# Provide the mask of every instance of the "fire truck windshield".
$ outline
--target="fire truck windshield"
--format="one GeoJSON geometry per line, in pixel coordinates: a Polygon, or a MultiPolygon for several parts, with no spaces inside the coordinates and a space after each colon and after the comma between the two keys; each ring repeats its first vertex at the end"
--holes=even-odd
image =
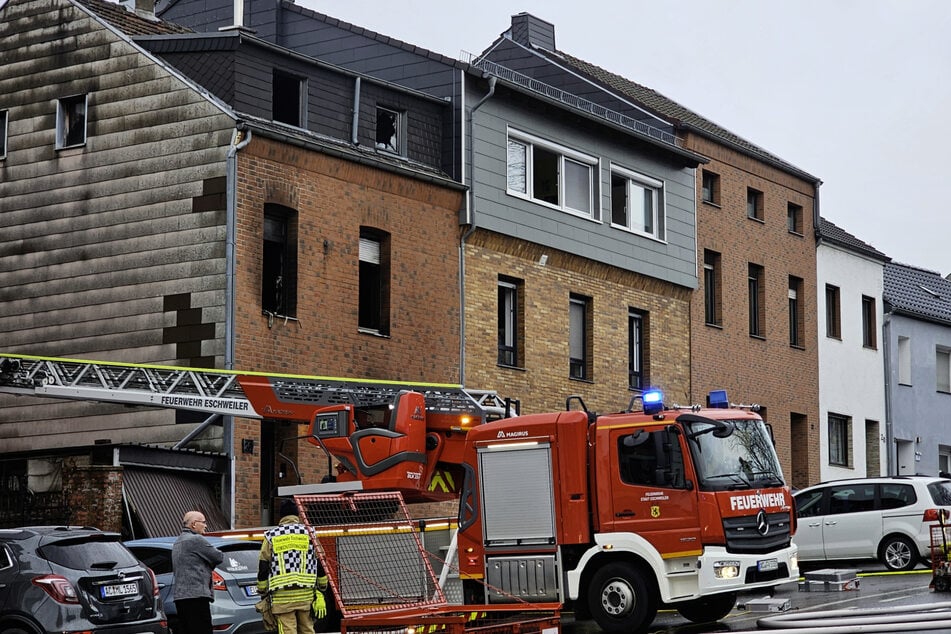
{"type": "Polygon", "coordinates": [[[780,465],[764,422],[760,420],[729,420],[717,421],[698,417],[690,421],[683,421],[687,431],[686,435],[697,473],[701,490],[732,490],[782,486],[784,482],[780,465]]]}

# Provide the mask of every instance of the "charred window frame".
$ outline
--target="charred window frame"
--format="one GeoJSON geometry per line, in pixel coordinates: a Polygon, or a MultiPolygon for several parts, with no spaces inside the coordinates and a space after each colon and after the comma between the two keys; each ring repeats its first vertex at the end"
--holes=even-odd
{"type": "Polygon", "coordinates": [[[521,346],[523,341],[522,326],[523,320],[521,316],[523,280],[499,276],[498,283],[498,364],[503,366],[520,367],[522,360],[521,346]]]}
{"type": "Polygon", "coordinates": [[[359,294],[358,327],[360,331],[379,335],[388,336],[390,331],[390,273],[391,269],[390,250],[390,235],[386,232],[368,227],[361,227],[359,239],[359,294]]]}
{"type": "Polygon", "coordinates": [[[571,293],[569,300],[569,375],[570,379],[587,380],[592,380],[592,358],[591,354],[592,346],[592,298],[571,293]]]}
{"type": "Polygon", "coordinates": [[[305,128],[303,112],[306,112],[306,80],[298,76],[280,70],[274,69],[272,77],[272,120],[300,128],[305,128]]]}
{"type": "Polygon", "coordinates": [[[297,214],[295,210],[276,204],[265,204],[264,211],[261,298],[263,312],[270,315],[296,317],[297,301],[297,214]]]}
{"type": "Polygon", "coordinates": [[[376,124],[375,145],[377,149],[398,154],[405,154],[404,142],[405,132],[405,117],[404,113],[391,108],[377,105],[376,110],[376,124]]]}
{"type": "Polygon", "coordinates": [[[88,101],[86,93],[57,100],[56,128],[56,148],[60,149],[84,145],[87,137],[87,109],[88,101]]]}

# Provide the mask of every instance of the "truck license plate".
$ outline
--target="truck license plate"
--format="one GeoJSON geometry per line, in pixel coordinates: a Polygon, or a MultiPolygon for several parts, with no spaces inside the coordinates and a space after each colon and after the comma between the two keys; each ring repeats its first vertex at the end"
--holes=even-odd
{"type": "Polygon", "coordinates": [[[757,563],[757,568],[759,572],[765,572],[774,571],[778,569],[778,560],[774,558],[774,559],[759,560],[757,563]]]}
{"type": "Polygon", "coordinates": [[[128,596],[134,595],[138,593],[138,587],[137,583],[125,583],[123,584],[119,584],[102,586],[100,590],[102,598],[110,598],[128,596]]]}

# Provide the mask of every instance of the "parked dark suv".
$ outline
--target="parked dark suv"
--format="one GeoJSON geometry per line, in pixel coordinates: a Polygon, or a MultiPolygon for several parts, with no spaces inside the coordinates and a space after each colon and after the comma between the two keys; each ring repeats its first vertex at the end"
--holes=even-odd
{"type": "Polygon", "coordinates": [[[86,527],[49,526],[0,529],[0,634],[38,634],[88,631],[94,630],[108,634],[168,634],[167,624],[153,572],[138,561],[122,543],[120,535],[86,527]]]}

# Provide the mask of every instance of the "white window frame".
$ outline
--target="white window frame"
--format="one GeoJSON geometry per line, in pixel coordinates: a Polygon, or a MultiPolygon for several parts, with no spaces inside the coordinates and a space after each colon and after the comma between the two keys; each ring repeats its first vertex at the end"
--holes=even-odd
{"type": "Polygon", "coordinates": [[[406,154],[405,147],[405,113],[390,107],[378,104],[375,107],[376,117],[379,118],[381,111],[394,117],[394,130],[389,143],[381,143],[376,140],[376,130],[374,133],[374,142],[375,148],[379,151],[395,154],[402,156],[406,154]]]}
{"type": "MultiPolygon", "coordinates": [[[[610,170],[612,181],[611,194],[613,195],[613,177],[617,176],[626,180],[625,191],[627,203],[625,210],[625,224],[618,224],[614,222],[613,211],[613,198],[611,208],[611,226],[665,242],[666,208],[664,190],[664,182],[637,172],[612,164],[610,170]],[[639,196],[650,197],[652,210],[650,221],[652,228],[648,229],[645,222],[635,222],[629,202],[635,200],[635,194],[639,196]]],[[[643,213],[645,220],[647,214],[643,213]]]]}
{"type": "Polygon", "coordinates": [[[935,351],[936,383],[936,391],[942,393],[951,393],[951,350],[947,347],[938,345],[935,351]]]}
{"type": "Polygon", "coordinates": [[[898,356],[898,381],[900,385],[912,386],[911,359],[911,345],[910,338],[905,336],[899,336],[897,340],[898,356]]]}
{"type": "Polygon", "coordinates": [[[599,221],[599,207],[596,202],[600,199],[596,194],[597,179],[596,174],[600,173],[600,159],[526,133],[509,128],[507,132],[506,147],[506,190],[507,194],[528,200],[534,203],[588,219],[599,221]],[[554,204],[535,197],[533,189],[534,153],[535,146],[558,155],[558,203],[554,204]],[[574,165],[581,165],[588,168],[588,211],[569,206],[566,194],[566,161],[574,165]],[[513,143],[524,147],[524,159],[521,169],[521,189],[513,188],[513,175],[518,176],[517,172],[513,172],[513,155],[511,151],[513,143]]]}
{"type": "Polygon", "coordinates": [[[87,140],[88,120],[88,94],[82,94],[80,95],[74,95],[57,100],[56,123],[56,149],[84,146],[87,140]],[[83,128],[82,141],[75,143],[66,144],[67,136],[67,132],[66,127],[68,123],[68,116],[65,110],[64,102],[73,100],[80,97],[83,99],[83,128]]]}

